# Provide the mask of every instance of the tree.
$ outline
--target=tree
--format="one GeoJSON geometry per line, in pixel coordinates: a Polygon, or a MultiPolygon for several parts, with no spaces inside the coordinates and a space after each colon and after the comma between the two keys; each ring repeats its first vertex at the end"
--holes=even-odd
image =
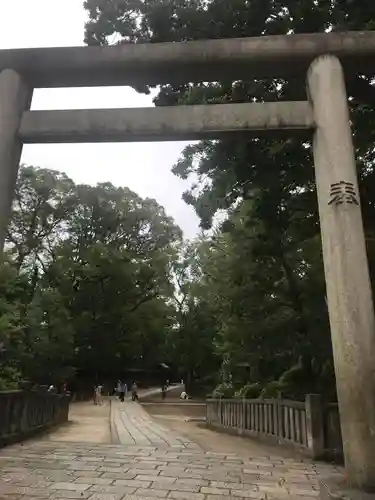
{"type": "Polygon", "coordinates": [[[0,340],[4,353],[2,359],[4,367],[17,368],[23,376],[37,382],[60,383],[67,378],[79,377],[116,379],[125,367],[148,368],[162,361],[165,354],[165,334],[174,321],[174,314],[169,303],[173,288],[170,271],[182,233],[155,200],[141,198],[126,188],[117,188],[108,183],[95,186],[76,185],[62,173],[23,166],[20,172],[8,239],[8,263],[0,277],[2,321],[0,340]]]}
{"type": "Polygon", "coordinates": [[[24,343],[26,349],[22,358],[22,371],[29,379],[42,384],[48,380],[58,385],[74,376],[74,368],[72,364],[74,356],[74,332],[72,320],[67,309],[64,305],[62,298],[56,289],[39,287],[28,309],[27,315],[26,332],[24,343]]]}
{"type": "Polygon", "coordinates": [[[63,236],[65,223],[75,202],[74,183],[64,174],[44,169],[21,166],[16,186],[10,222],[7,233],[6,244],[15,259],[15,264],[19,270],[24,265],[32,266],[36,263],[40,264],[51,257],[51,252],[54,246],[63,236]]]}
{"type": "Polygon", "coordinates": [[[175,284],[175,290],[172,301],[175,311],[175,323],[171,325],[166,340],[167,356],[178,364],[180,376],[184,379],[186,387],[190,394],[193,393],[206,395],[211,387],[220,366],[220,358],[215,349],[215,337],[217,333],[217,323],[209,297],[204,294],[205,290],[201,285],[202,274],[198,262],[198,245],[193,243],[185,243],[179,248],[178,257],[173,263],[173,280],[175,284]]]}
{"type": "Polygon", "coordinates": [[[0,268],[0,390],[15,388],[20,378],[20,359],[23,353],[23,346],[22,342],[23,330],[23,325],[20,319],[20,311],[22,307],[21,300],[27,290],[28,285],[26,280],[17,277],[17,274],[6,258],[0,268]]]}

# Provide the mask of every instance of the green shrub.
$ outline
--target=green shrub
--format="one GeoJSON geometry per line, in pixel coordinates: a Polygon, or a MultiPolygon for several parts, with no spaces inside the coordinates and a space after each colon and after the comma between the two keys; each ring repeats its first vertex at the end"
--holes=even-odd
{"type": "Polygon", "coordinates": [[[272,381],[267,384],[263,389],[260,394],[260,397],[265,398],[277,398],[285,389],[285,385],[281,382],[278,380],[274,381],[272,381]]]}
{"type": "Polygon", "coordinates": [[[15,369],[10,367],[4,366],[6,367],[1,367],[0,372],[0,391],[6,391],[17,390],[20,378],[20,373],[15,369]]]}
{"type": "Polygon", "coordinates": [[[247,384],[235,393],[235,397],[239,398],[254,399],[258,398],[260,395],[262,388],[260,384],[258,383],[250,383],[252,384],[247,384]]]}
{"type": "Polygon", "coordinates": [[[232,384],[227,382],[226,383],[222,383],[217,386],[212,393],[212,397],[215,398],[231,398],[234,396],[234,392],[235,392],[232,384]]]}

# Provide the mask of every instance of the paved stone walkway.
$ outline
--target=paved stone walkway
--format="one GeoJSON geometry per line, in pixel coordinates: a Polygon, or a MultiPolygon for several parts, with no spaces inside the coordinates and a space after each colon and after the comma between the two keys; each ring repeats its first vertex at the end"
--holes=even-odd
{"type": "Polygon", "coordinates": [[[126,445],[131,445],[179,448],[200,448],[182,435],[178,435],[165,427],[155,422],[139,404],[130,401],[123,403],[112,399],[111,404],[112,442],[126,445]]]}
{"type": "Polygon", "coordinates": [[[112,415],[118,433],[120,444],[73,443],[50,440],[46,437],[0,450],[0,499],[29,500],[43,499],[60,500],[75,498],[94,500],[138,500],[173,499],[177,500],[274,499],[316,499],[319,493],[318,488],[319,476],[340,473],[339,469],[325,464],[315,464],[307,460],[279,457],[275,448],[275,455],[245,456],[241,455],[203,451],[198,445],[154,422],[137,403],[126,402],[121,405],[116,402],[112,408],[112,415]]]}

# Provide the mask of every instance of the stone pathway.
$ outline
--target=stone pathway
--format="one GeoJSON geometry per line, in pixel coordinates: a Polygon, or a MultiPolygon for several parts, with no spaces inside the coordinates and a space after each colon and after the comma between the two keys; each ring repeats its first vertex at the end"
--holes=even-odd
{"type": "Polygon", "coordinates": [[[110,401],[105,400],[102,405],[95,405],[91,402],[85,402],[75,403],[71,405],[69,415],[69,424],[57,428],[54,432],[48,433],[45,437],[53,441],[70,442],[83,442],[99,444],[112,444],[110,422],[110,401]]]}
{"type": "Polygon", "coordinates": [[[200,448],[184,436],[178,435],[165,427],[155,422],[139,404],[130,401],[123,403],[112,399],[111,404],[112,442],[126,445],[152,446],[161,447],[200,448]]]}
{"type": "Polygon", "coordinates": [[[329,465],[315,464],[308,460],[277,456],[277,447],[274,454],[261,454],[245,457],[236,453],[205,452],[189,439],[154,422],[137,403],[126,402],[122,404],[115,402],[112,407],[112,419],[115,423],[120,444],[75,443],[49,440],[47,436],[40,439],[0,450],[0,499],[29,500],[43,499],[60,500],[75,498],[94,500],[145,500],[157,499],[194,500],[259,499],[274,500],[291,499],[316,499],[319,494],[318,485],[321,475],[340,474],[340,469],[329,465]]]}

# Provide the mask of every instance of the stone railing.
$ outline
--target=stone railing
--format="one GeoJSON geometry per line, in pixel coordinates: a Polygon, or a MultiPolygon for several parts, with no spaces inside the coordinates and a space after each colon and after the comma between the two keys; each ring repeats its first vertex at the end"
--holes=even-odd
{"type": "Polygon", "coordinates": [[[41,430],[46,429],[51,426],[68,421],[69,403],[69,396],[36,391],[11,391],[9,392],[0,392],[0,446],[21,440],[41,430]]]}
{"type": "Polygon", "coordinates": [[[206,421],[209,426],[241,435],[264,438],[274,443],[289,445],[309,454],[312,458],[322,458],[328,454],[340,456],[342,445],[340,441],[341,437],[337,433],[337,425],[339,425],[337,405],[329,405],[324,409],[319,395],[307,395],[305,402],[299,402],[280,399],[211,399],[207,400],[206,413],[206,421]]]}

